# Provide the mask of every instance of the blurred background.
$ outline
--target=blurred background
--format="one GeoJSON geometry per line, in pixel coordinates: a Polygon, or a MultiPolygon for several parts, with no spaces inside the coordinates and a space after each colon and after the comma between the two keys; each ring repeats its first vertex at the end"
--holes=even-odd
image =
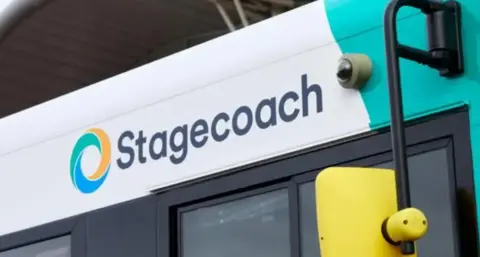
{"type": "Polygon", "coordinates": [[[13,2],[32,1],[41,4],[18,21],[0,42],[0,117],[6,116],[121,73],[231,32],[238,30],[313,1],[312,0],[85,0],[14,0],[1,2],[7,10],[13,2]]]}

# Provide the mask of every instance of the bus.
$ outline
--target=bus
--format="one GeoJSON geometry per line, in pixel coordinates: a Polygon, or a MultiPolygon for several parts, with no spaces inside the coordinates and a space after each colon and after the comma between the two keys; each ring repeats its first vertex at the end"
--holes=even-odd
{"type": "MultiPolygon", "coordinates": [[[[381,227],[367,229],[361,224],[371,224],[367,216],[383,210],[386,199],[400,207],[416,207],[428,220],[428,229],[415,238],[415,253],[421,257],[455,257],[478,256],[477,186],[480,173],[480,77],[479,64],[480,2],[475,0],[447,2],[396,0],[392,1],[318,0],[155,61],[28,109],[0,119],[0,201],[2,221],[0,225],[0,257],[204,257],[265,257],[312,257],[347,254],[340,249],[360,249],[356,240],[338,241],[338,235],[368,243],[376,250],[382,242],[367,239],[373,233],[381,234],[381,227]],[[321,181],[322,174],[343,174],[347,167],[364,171],[395,172],[396,182],[381,183],[352,176],[321,181]],[[321,220],[329,217],[324,227],[336,231],[335,249],[323,251],[321,220]],[[346,218],[351,226],[343,226],[338,217],[346,218]],[[365,194],[384,187],[386,193],[365,194]],[[347,190],[360,184],[365,191],[347,190]],[[337,206],[340,200],[353,204],[337,206]],[[349,194],[340,197],[342,188],[349,194]]],[[[378,252],[350,252],[351,254],[381,256],[378,252]]],[[[392,215],[398,206],[389,207],[392,215]]]]}

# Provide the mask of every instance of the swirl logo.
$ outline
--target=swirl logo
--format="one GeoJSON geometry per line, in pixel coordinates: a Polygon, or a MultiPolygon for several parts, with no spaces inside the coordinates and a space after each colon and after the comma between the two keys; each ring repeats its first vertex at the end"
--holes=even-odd
{"type": "Polygon", "coordinates": [[[95,192],[104,182],[109,172],[111,164],[111,144],[108,135],[103,130],[96,128],[88,130],[77,142],[74,147],[71,155],[70,164],[70,174],[73,185],[81,192],[87,194],[95,192]],[[95,172],[89,176],[85,176],[81,166],[82,158],[86,148],[93,146],[99,150],[101,157],[100,162],[95,172]]]}

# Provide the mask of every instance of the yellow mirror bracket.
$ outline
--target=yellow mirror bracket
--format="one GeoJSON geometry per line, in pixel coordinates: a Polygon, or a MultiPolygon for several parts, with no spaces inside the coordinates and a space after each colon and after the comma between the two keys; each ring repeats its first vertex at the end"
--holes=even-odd
{"type": "Polygon", "coordinates": [[[402,210],[395,213],[385,220],[382,225],[382,232],[383,236],[387,242],[393,245],[398,245],[402,242],[413,242],[418,240],[425,235],[428,227],[427,219],[423,212],[415,208],[409,208],[402,210]]]}

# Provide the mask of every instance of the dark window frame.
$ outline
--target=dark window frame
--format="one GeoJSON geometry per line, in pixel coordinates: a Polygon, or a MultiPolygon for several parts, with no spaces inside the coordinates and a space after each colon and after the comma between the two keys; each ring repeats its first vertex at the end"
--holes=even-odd
{"type": "Polygon", "coordinates": [[[0,238],[0,253],[6,251],[42,242],[69,235],[71,242],[71,257],[86,257],[86,219],[82,216],[75,216],[54,222],[5,235],[0,238]]]}
{"type": "MultiPolygon", "coordinates": [[[[159,194],[157,210],[158,218],[158,256],[180,257],[179,252],[178,210],[190,205],[201,206],[202,204],[211,205],[210,201],[220,198],[227,197],[260,188],[287,183],[289,187],[297,188],[289,191],[291,215],[290,225],[292,257],[300,257],[300,238],[298,210],[298,188],[299,182],[311,181],[316,173],[325,167],[343,165],[369,166],[391,159],[391,145],[389,128],[375,132],[368,133],[324,146],[314,147],[227,171],[201,180],[188,182],[159,194]]],[[[455,197],[457,206],[456,210],[459,239],[459,257],[478,256],[478,232],[475,197],[473,179],[473,165],[470,138],[469,115],[466,107],[412,121],[407,123],[406,134],[409,155],[427,150],[432,150],[447,146],[449,156],[453,156],[448,162],[455,174],[455,197]]]]}

